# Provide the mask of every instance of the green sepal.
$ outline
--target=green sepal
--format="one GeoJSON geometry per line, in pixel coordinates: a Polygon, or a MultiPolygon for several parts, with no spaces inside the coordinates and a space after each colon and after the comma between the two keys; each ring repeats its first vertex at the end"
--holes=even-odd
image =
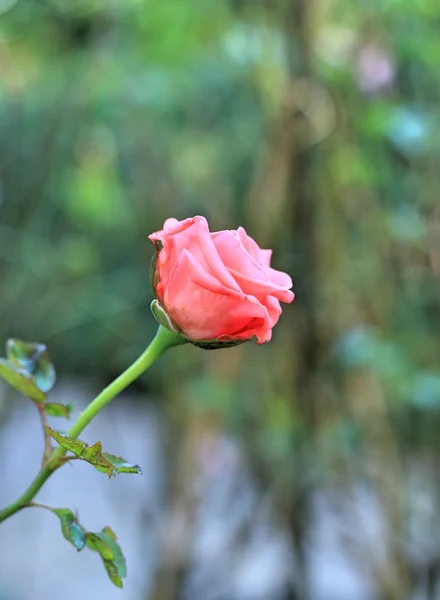
{"type": "Polygon", "coordinates": [[[248,340],[228,340],[224,341],[218,340],[204,340],[198,341],[192,340],[188,340],[190,343],[199,348],[206,350],[211,350],[224,349],[234,347],[242,344],[251,340],[248,340]]]}
{"type": "Polygon", "coordinates": [[[190,343],[199,348],[207,350],[212,350],[229,348],[237,346],[254,339],[254,337],[244,340],[233,340],[235,339],[227,340],[216,339],[208,340],[193,340],[184,336],[172,321],[164,308],[157,299],[152,301],[150,307],[153,315],[158,323],[167,329],[175,333],[178,333],[182,338],[186,342],[190,343]]]}
{"type": "Polygon", "coordinates": [[[159,282],[159,276],[158,272],[157,265],[159,254],[162,248],[161,242],[155,241],[155,245],[156,249],[153,255],[152,260],[150,266],[150,280],[152,287],[154,296],[156,294],[156,288],[159,282]]]}
{"type": "Polygon", "coordinates": [[[154,299],[151,304],[150,307],[154,317],[158,323],[167,329],[175,333],[180,333],[177,328],[172,322],[164,308],[161,305],[157,299],[154,299]]]}

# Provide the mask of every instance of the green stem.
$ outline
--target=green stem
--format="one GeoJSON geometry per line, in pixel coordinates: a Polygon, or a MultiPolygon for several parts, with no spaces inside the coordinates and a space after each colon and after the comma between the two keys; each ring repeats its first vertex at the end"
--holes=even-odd
{"type": "MultiPolygon", "coordinates": [[[[99,394],[86,408],[79,416],[67,434],[70,438],[77,438],[97,414],[116,396],[140,376],[170,347],[187,342],[183,337],[159,325],[156,335],[146,350],[134,363],[99,394]]],[[[60,447],[54,450],[29,487],[16,501],[0,511],[0,523],[27,506],[33,499],[47,480],[64,462],[62,458],[67,452],[64,448],[60,447]]]]}
{"type": "Polygon", "coordinates": [[[166,350],[172,346],[181,344],[187,342],[181,336],[161,326],[159,326],[156,336],[142,355],[125,371],[107,387],[92,401],[78,418],[66,435],[72,438],[77,438],[96,415],[117,395],[147,370],[166,350]]]}

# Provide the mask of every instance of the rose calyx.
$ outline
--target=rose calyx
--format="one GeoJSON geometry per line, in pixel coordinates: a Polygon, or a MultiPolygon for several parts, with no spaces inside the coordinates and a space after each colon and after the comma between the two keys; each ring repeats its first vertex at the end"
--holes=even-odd
{"type": "Polygon", "coordinates": [[[192,340],[186,337],[179,331],[157,299],[154,299],[150,306],[153,315],[157,322],[164,327],[169,330],[180,335],[185,341],[205,350],[211,350],[234,347],[250,340],[221,340],[217,339],[209,340],[192,340]]]}

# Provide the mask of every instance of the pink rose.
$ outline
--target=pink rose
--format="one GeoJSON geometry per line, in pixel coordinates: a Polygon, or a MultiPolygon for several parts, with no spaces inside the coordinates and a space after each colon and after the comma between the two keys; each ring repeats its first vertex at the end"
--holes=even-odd
{"type": "Polygon", "coordinates": [[[208,223],[204,217],[196,216],[179,222],[173,218],[167,219],[162,230],[152,234],[148,238],[157,245],[158,253],[153,278],[157,299],[177,330],[190,340],[244,341],[256,336],[259,344],[268,342],[281,313],[280,301],[288,303],[293,302],[292,281],[287,274],[270,268],[272,250],[262,250],[241,226],[238,230],[227,230],[210,233],[208,223]]]}

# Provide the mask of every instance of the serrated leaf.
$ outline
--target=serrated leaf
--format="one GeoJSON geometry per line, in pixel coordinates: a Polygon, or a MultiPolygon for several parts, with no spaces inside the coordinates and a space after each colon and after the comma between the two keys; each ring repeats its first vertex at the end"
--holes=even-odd
{"type": "Polygon", "coordinates": [[[99,553],[103,561],[106,570],[109,577],[114,584],[119,587],[123,588],[122,579],[126,577],[127,571],[125,558],[119,545],[116,541],[116,535],[109,527],[105,527],[100,533],[88,533],[86,537],[87,546],[91,549],[99,553]]]}
{"type": "Polygon", "coordinates": [[[87,447],[86,443],[79,440],[74,440],[57,432],[48,426],[46,424],[45,428],[46,432],[61,446],[74,454],[81,458],[85,447],[87,447]]]}
{"type": "Polygon", "coordinates": [[[16,339],[8,339],[6,346],[6,351],[8,360],[17,367],[25,371],[34,381],[37,387],[44,393],[49,392],[54,386],[56,379],[56,373],[47,351],[47,347],[43,344],[26,342],[16,339]]]}
{"type": "Polygon", "coordinates": [[[103,559],[112,561],[114,560],[114,556],[112,551],[106,540],[100,534],[88,532],[86,536],[86,543],[89,548],[99,553],[103,559]]]}
{"type": "Polygon", "coordinates": [[[126,577],[127,573],[126,561],[120,546],[116,541],[116,537],[113,531],[109,528],[107,526],[100,534],[101,538],[105,540],[107,544],[111,549],[113,554],[113,561],[116,565],[118,569],[118,574],[122,579],[126,577]],[[108,535],[105,531],[109,529],[111,530],[111,535],[108,535]]]}
{"type": "Polygon", "coordinates": [[[52,509],[52,512],[58,516],[61,522],[61,526],[63,535],[69,542],[73,544],[78,551],[82,550],[86,543],[86,538],[87,532],[78,522],[74,514],[68,509],[52,509]]]}
{"type": "Polygon", "coordinates": [[[12,387],[25,396],[38,403],[44,403],[47,396],[36,384],[32,376],[31,376],[24,370],[20,368],[7,359],[0,358],[0,376],[12,387]]]}
{"type": "Polygon", "coordinates": [[[112,463],[105,458],[102,452],[102,446],[101,442],[97,442],[91,446],[84,449],[82,457],[83,459],[91,464],[98,470],[105,473],[112,478],[114,469],[112,463]]]}
{"type": "Polygon", "coordinates": [[[43,407],[45,412],[50,416],[55,417],[60,417],[69,418],[72,410],[72,404],[66,404],[66,405],[58,403],[54,403],[46,402],[43,407]]]}
{"type": "Polygon", "coordinates": [[[32,373],[39,358],[46,350],[46,346],[38,343],[25,342],[17,339],[12,338],[7,340],[6,345],[6,355],[9,360],[18,367],[30,373],[32,373]]]}
{"type": "Polygon", "coordinates": [[[93,444],[92,446],[88,446],[84,448],[82,456],[86,461],[93,463],[100,459],[102,452],[102,443],[98,441],[93,444]]]}
{"type": "Polygon", "coordinates": [[[102,531],[106,536],[110,538],[114,541],[116,542],[117,541],[117,537],[115,533],[109,526],[105,526],[102,531]]]}
{"type": "Polygon", "coordinates": [[[113,465],[115,474],[123,473],[134,474],[142,474],[142,470],[140,466],[135,464],[128,463],[125,459],[113,455],[103,451],[103,457],[109,462],[113,465]]]}
{"type": "Polygon", "coordinates": [[[91,446],[80,440],[74,440],[55,431],[47,425],[45,428],[46,432],[64,448],[68,450],[80,458],[93,466],[99,471],[107,474],[109,478],[114,477],[120,473],[124,473],[143,474],[139,465],[128,463],[125,459],[102,451],[102,444],[98,441],[91,446]]]}
{"type": "Polygon", "coordinates": [[[107,573],[111,581],[118,587],[122,589],[123,587],[122,577],[120,576],[118,566],[112,561],[104,560],[103,558],[103,563],[107,573]]]}
{"type": "Polygon", "coordinates": [[[122,579],[126,577],[127,571],[125,558],[117,541],[116,535],[111,528],[107,526],[99,533],[88,532],[79,524],[75,515],[71,510],[63,508],[57,509],[46,507],[60,519],[63,536],[79,551],[86,546],[91,550],[96,552],[100,555],[107,573],[111,581],[119,588],[123,587],[122,579]]]}

